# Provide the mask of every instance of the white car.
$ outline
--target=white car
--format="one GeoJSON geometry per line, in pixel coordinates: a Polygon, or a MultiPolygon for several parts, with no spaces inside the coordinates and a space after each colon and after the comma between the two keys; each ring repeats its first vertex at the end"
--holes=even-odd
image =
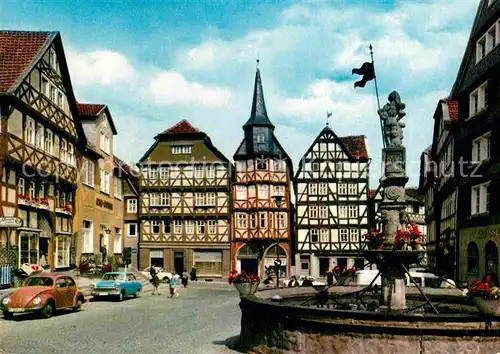
{"type": "MultiPolygon", "coordinates": [[[[160,280],[160,281],[168,283],[172,278],[173,274],[169,272],[162,268],[156,267],[155,268],[158,273],[158,276],[160,280]]],[[[146,267],[141,273],[146,276],[150,281],[152,277],[150,274],[150,267],[146,267]]]]}
{"type": "MultiPolygon", "coordinates": [[[[326,283],[318,281],[316,281],[314,277],[310,276],[301,276],[297,278],[297,282],[299,286],[303,286],[302,285],[305,279],[307,279],[311,281],[313,286],[318,286],[327,285],[326,283]]],[[[289,283],[290,283],[291,279],[285,279],[282,284],[283,284],[284,287],[288,287],[289,283]]]]}

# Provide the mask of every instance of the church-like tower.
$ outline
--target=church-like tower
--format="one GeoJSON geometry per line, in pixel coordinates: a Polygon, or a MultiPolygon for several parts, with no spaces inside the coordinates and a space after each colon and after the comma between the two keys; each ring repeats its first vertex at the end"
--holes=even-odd
{"type": "Polygon", "coordinates": [[[290,270],[291,252],[292,219],[290,195],[290,183],[292,175],[292,165],[291,160],[274,135],[275,128],[267,114],[259,68],[256,72],[251,115],[247,122],[243,125],[244,137],[234,156],[236,170],[234,176],[233,188],[232,241],[233,268],[239,271],[245,271],[265,275],[265,269],[273,270],[275,260],[279,257],[281,264],[281,275],[288,274],[290,270]]]}

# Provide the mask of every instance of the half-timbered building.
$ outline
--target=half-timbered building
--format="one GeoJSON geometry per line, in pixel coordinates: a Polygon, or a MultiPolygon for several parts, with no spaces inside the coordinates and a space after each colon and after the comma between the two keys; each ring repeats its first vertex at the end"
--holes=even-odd
{"type": "Polygon", "coordinates": [[[296,208],[296,229],[297,237],[296,270],[297,274],[317,276],[322,275],[335,266],[362,267],[364,261],[360,252],[361,236],[367,231],[368,225],[369,157],[364,136],[338,137],[328,125],[320,133],[301,159],[294,181],[296,208]]]}
{"type": "Polygon", "coordinates": [[[60,32],[51,32],[0,31],[0,152],[0,216],[22,218],[22,227],[15,229],[2,229],[0,243],[4,246],[18,248],[17,264],[30,263],[46,265],[53,269],[68,267],[75,262],[72,220],[74,209],[74,197],[77,184],[76,151],[80,143],[86,143],[78,117],[78,111],[65,58],[60,32]]]}
{"type": "Polygon", "coordinates": [[[155,142],[139,161],[138,165],[141,170],[139,182],[139,212],[140,224],[139,258],[141,269],[151,265],[159,266],[180,273],[195,268],[199,277],[222,277],[230,272],[230,213],[231,163],[213,144],[207,134],[196,129],[188,122],[183,120],[155,137],[155,142]]]}
{"type": "Polygon", "coordinates": [[[255,79],[252,105],[250,117],[247,122],[243,125],[244,137],[234,155],[235,167],[235,176],[233,182],[233,208],[232,221],[233,225],[232,240],[233,268],[239,271],[245,271],[263,275],[266,269],[275,272],[275,260],[279,259],[278,265],[282,274],[289,273],[291,258],[291,243],[292,227],[291,216],[290,183],[292,176],[292,162],[274,134],[275,127],[268,118],[259,68],[257,69],[255,79]]]}
{"type": "Polygon", "coordinates": [[[88,146],[79,153],[80,178],[76,195],[76,214],[74,220],[74,227],[77,236],[76,249],[78,263],[95,263],[120,261],[123,247],[123,189],[124,177],[122,171],[116,163],[114,153],[114,137],[117,133],[109,108],[103,104],[94,104],[78,103],[79,116],[82,123],[88,146]]]}

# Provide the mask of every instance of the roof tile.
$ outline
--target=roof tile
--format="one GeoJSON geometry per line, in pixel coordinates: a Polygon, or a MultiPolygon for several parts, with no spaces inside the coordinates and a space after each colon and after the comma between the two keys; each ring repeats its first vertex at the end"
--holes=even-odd
{"type": "Polygon", "coordinates": [[[6,92],[25,71],[36,57],[51,34],[51,32],[8,31],[0,31],[0,92],[6,92]]]}
{"type": "Polygon", "coordinates": [[[78,103],[78,110],[80,115],[83,116],[95,116],[106,106],[103,104],[90,104],[78,103]]]}
{"type": "Polygon", "coordinates": [[[456,121],[458,120],[458,102],[454,100],[448,99],[450,98],[445,98],[444,100],[447,104],[448,105],[448,109],[449,115],[451,120],[456,121]]]}
{"type": "Polygon", "coordinates": [[[199,130],[195,128],[186,120],[182,120],[176,124],[163,132],[163,134],[182,134],[193,133],[197,133],[200,131],[199,130]]]}
{"type": "Polygon", "coordinates": [[[368,154],[365,141],[365,137],[363,135],[359,136],[354,136],[338,137],[353,157],[358,158],[368,158],[368,154]]]}

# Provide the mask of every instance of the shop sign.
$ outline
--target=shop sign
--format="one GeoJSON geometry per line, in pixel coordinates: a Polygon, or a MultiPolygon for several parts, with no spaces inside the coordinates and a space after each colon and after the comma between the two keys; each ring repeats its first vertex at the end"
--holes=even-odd
{"type": "Polygon", "coordinates": [[[103,201],[102,199],[96,198],[96,205],[102,207],[107,208],[105,209],[113,210],[113,204],[111,202],[103,201]]]}
{"type": "Polygon", "coordinates": [[[133,254],[137,254],[137,249],[133,248],[131,250],[132,255],[133,254]]]}
{"type": "Polygon", "coordinates": [[[17,228],[22,226],[23,225],[23,221],[21,218],[17,217],[0,217],[0,227],[11,228],[17,228]]]}

